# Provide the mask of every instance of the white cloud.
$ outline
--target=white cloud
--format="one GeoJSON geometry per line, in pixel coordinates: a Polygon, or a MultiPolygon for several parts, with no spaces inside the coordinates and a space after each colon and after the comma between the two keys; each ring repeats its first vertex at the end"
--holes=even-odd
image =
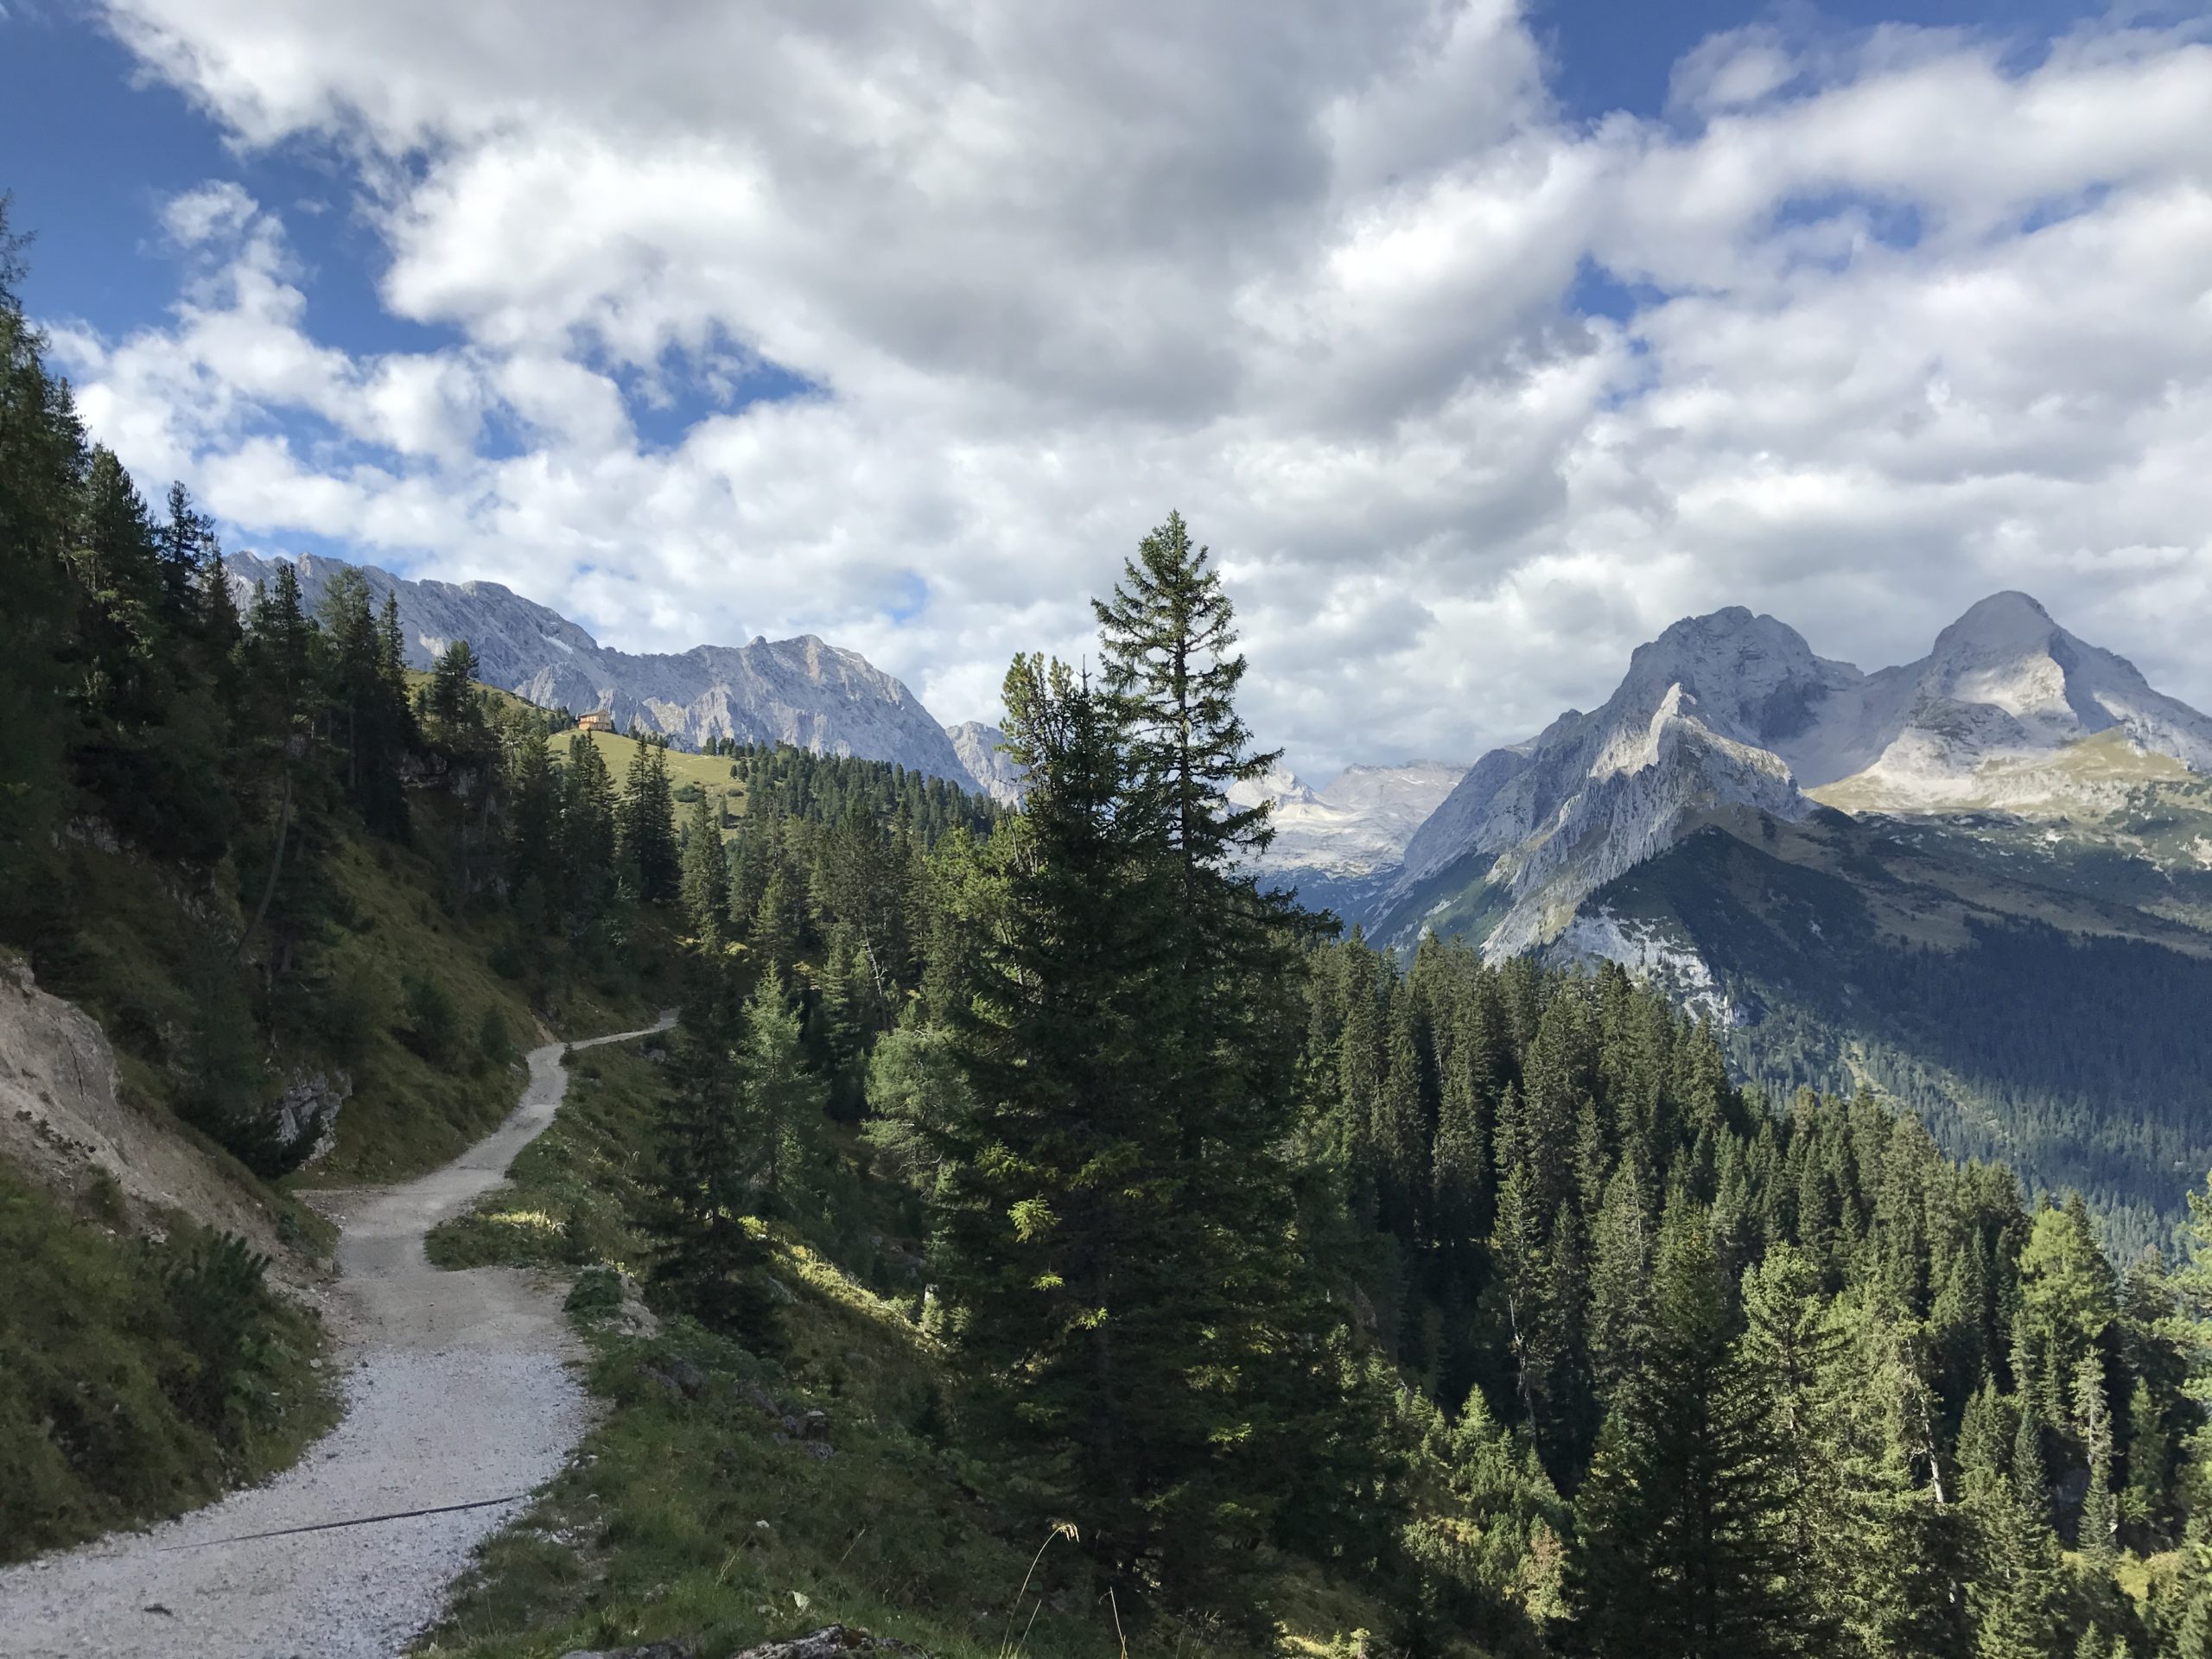
{"type": "Polygon", "coordinates": [[[1100,8],[1013,0],[893,8],[661,6],[653,23],[587,0],[408,0],[339,9],[294,0],[107,0],[115,32],[250,147],[334,139],[390,255],[383,303],[456,340],[440,353],[351,354],[317,335],[281,226],[233,183],[211,182],[167,211],[188,278],[171,318],[120,341],[59,329],[91,423],[139,469],[185,475],[258,542],[308,531],[426,572],[501,579],[641,649],[810,628],[870,652],[951,719],[986,712],[1014,648],[1084,649],[1090,593],[1166,507],[1179,505],[1227,560],[1249,633],[1255,723],[1315,772],[1357,758],[1471,753],[1605,694],[1630,646],[1683,611],[1742,601],[1793,620],[1827,653],[1895,658],[1990,587],[2023,584],[2179,694],[2212,702],[2192,637],[2212,569],[2212,50],[2199,35],[2094,29],[2029,56],[2007,41],[1898,27],[1847,37],[1763,28],[1714,38],[1676,67],[1669,122],[1568,123],[1551,105],[1535,41],[1507,0],[1100,8]],[[644,442],[639,407],[768,362],[805,378],[814,395],[698,418],[671,444],[644,442]],[[1626,316],[1580,315],[1577,284],[1591,270],[1643,288],[1626,316]]]}

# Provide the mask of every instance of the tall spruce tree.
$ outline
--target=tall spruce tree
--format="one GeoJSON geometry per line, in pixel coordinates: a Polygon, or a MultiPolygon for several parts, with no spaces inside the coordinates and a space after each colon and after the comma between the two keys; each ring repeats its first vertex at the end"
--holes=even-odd
{"type": "Polygon", "coordinates": [[[617,820],[618,858],[640,902],[657,906],[672,903],[680,896],[681,864],[677,836],[674,804],[663,741],[642,738],[637,741],[629,763],[617,820]]]}
{"type": "Polygon", "coordinates": [[[561,848],[566,913],[572,935],[580,936],[604,917],[615,877],[614,792],[612,779],[596,740],[580,732],[571,741],[563,779],[561,848]]]}
{"type": "Polygon", "coordinates": [[[651,1274],[655,1282],[702,1323],[759,1343],[768,1333],[772,1305],[759,1275],[766,1260],[766,1246],[746,1224],[757,1209],[760,1150],[756,1125],[741,1101],[746,1076],[735,1055],[743,1025],[721,963],[696,956],[689,966],[686,999],[674,1045],[670,1087],[664,1103],[651,1182],[657,1202],[650,1224],[658,1250],[651,1274]]]}
{"type": "Polygon", "coordinates": [[[718,808],[702,791],[692,804],[683,831],[680,855],[682,899],[692,931],[704,950],[717,950],[728,936],[730,916],[728,868],[718,808]]]}
{"type": "Polygon", "coordinates": [[[1783,1493],[1764,1445],[1769,1405],[1754,1372],[1735,1352],[1728,1287],[1700,1210],[1684,1199],[1669,1205],[1656,1254],[1651,1351],[1604,1427],[1589,1474],[1575,1500],[1580,1536],[1575,1573],[1577,1620],[1592,1651],[1605,1656],[1664,1653],[1687,1659],[1744,1659],[1800,1651],[1804,1620],[1796,1599],[1803,1589],[1783,1580],[1777,1536],[1783,1493]]]}
{"type": "Polygon", "coordinates": [[[1156,1034],[1173,1025],[1175,872],[1160,856],[1157,803],[1138,789],[1116,706],[1058,664],[1027,657],[1016,661],[1005,681],[1007,745],[1031,779],[1000,919],[985,945],[972,999],[956,1015],[960,1060],[971,1086],[966,1109],[942,1127],[944,1165],[935,1200],[935,1249],[964,1312],[958,1326],[967,1377],[1008,1428],[1005,1447],[1080,1525],[1085,1546],[1105,1581],[1136,1595],[1172,1547],[1204,1548],[1204,1519],[1217,1509],[1217,1479],[1208,1456],[1213,1403],[1188,1382],[1211,1356],[1178,1291],[1188,1217],[1178,1205],[1175,1081],[1156,1034]]]}

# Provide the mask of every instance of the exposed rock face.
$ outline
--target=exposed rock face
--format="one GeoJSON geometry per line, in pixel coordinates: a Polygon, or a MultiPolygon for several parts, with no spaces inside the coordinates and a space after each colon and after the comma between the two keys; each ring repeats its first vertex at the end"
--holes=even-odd
{"type": "MultiPolygon", "coordinates": [[[[823,753],[889,761],[971,788],[983,787],[963,764],[945,731],[906,687],[858,655],[810,636],[773,642],[759,638],[743,647],[702,645],[677,654],[633,654],[604,648],[582,627],[495,582],[415,582],[361,566],[378,605],[395,593],[410,666],[425,669],[454,640],[466,639],[476,654],[483,679],[547,707],[610,711],[618,732],[637,722],[695,749],[719,739],[787,743],[823,753]]],[[[304,601],[317,608],[343,562],[307,555],[296,561],[304,601]]],[[[273,579],[276,563],[238,552],[225,561],[243,606],[256,582],[273,579]]]]}
{"type": "Polygon", "coordinates": [[[146,1224],[157,1224],[161,1212],[181,1210],[209,1227],[240,1234],[264,1253],[280,1249],[269,1214],[220,1176],[181,1128],[168,1120],[137,1111],[119,1099],[114,1052],[98,1024],[77,1007],[40,990],[27,963],[0,958],[0,1159],[57,1190],[72,1190],[95,1168],[111,1178],[146,1224]]]}
{"type": "Polygon", "coordinates": [[[2168,757],[2198,772],[2212,772],[2212,720],[2152,689],[2131,662],[2080,640],[2056,624],[2037,601],[2024,594],[2006,592],[1983,600],[1942,632],[1927,658],[1866,677],[1861,696],[1865,734],[1856,748],[1875,750],[1861,766],[1800,778],[1808,790],[1835,783],[1840,798],[1855,810],[1929,810],[1967,803],[1986,792],[1991,772],[2032,769],[2082,739],[2113,731],[2145,753],[2168,757]]]}
{"type": "Polygon", "coordinates": [[[334,1127],[339,1113],[353,1092],[350,1076],[342,1069],[329,1072],[296,1071],[273,1106],[278,1140],[288,1152],[303,1138],[312,1137],[312,1149],[302,1162],[308,1163],[327,1153],[334,1143],[334,1127]]]}
{"type": "Polygon", "coordinates": [[[1004,737],[998,727],[971,720],[947,728],[947,734],[960,760],[980,787],[1003,804],[1018,807],[1022,798],[1025,772],[998,747],[1004,737]]]}
{"type": "Polygon", "coordinates": [[[1735,607],[1678,622],[1635,653],[1621,685],[1596,713],[1569,711],[1533,740],[1484,756],[1412,837],[1377,908],[1378,931],[1396,943],[1410,943],[1427,918],[1473,882],[1490,889],[1502,914],[1483,944],[1497,958],[1557,938],[1596,887],[1674,843],[1687,824],[1727,806],[1796,821],[1817,810],[1807,790],[1849,810],[1930,810],[1986,798],[1993,777],[2046,761],[2087,738],[2117,732],[2141,751],[2212,771],[2212,721],[2152,689],[2129,662],[2075,639],[2027,595],[2005,592],[1980,602],[1941,634],[1927,658],[1872,674],[1818,656],[1783,623],[1735,607]]]}

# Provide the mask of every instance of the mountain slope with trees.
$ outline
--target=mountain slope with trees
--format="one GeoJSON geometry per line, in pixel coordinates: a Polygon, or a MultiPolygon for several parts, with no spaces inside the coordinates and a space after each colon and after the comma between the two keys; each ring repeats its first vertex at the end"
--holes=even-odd
{"type": "MultiPolygon", "coordinates": [[[[689,891],[690,986],[652,1158],[580,1165],[513,1201],[548,1206],[537,1239],[588,1239],[591,1258],[655,1279],[677,1341],[734,1399],[817,1364],[778,1282],[806,1252],[842,1268],[906,1327],[931,1372],[929,1478],[988,1497],[1011,1537],[1066,1535],[1037,1578],[1059,1605],[1105,1605],[1134,1645],[1268,1646],[1269,1610],[1313,1573],[1389,1613],[1384,1639],[1411,1653],[2109,1655],[2182,1651],[2209,1610],[2197,1383],[2212,1348],[2203,1271],[2147,1255],[2115,1272],[2082,1198],[2031,1204],[2001,1165],[1950,1162],[1922,1124],[1864,1097],[1767,1096],[1734,1083],[1718,1037],[1612,964],[1571,971],[1427,940],[1402,963],[1272,897],[1243,873],[1267,817],[1226,804],[1224,785],[1267,766],[1236,719],[1231,615],[1206,559],[1172,518],[1147,543],[1102,617],[1106,672],[1094,683],[1035,658],[1009,672],[1006,738],[1030,779],[1024,811],[922,843],[882,809],[773,836],[817,850],[804,882],[782,861],[741,901],[703,865],[689,891]],[[903,845],[903,880],[853,884],[835,874],[840,840],[856,869],[903,845]]],[[[634,1630],[756,1641],[775,1620],[710,1588],[721,1536],[709,1524],[693,1544],[618,1546],[607,1570],[634,1630]],[[699,1583],[682,1608],[654,1603],[649,1577],[699,1583]]],[[[926,1591],[886,1602],[821,1567],[827,1610],[946,1630],[926,1591]]],[[[690,1432],[625,1389],[610,1446],[690,1432]]],[[[471,1637],[488,1653],[527,1616],[494,1578],[471,1637]]],[[[611,1377],[667,1347],[607,1337],[611,1377]]]]}
{"type": "MultiPolygon", "coordinates": [[[[354,1173],[407,1166],[501,1109],[516,1024],[674,989],[683,1010],[665,1063],[607,1060],[511,1195],[439,1239],[448,1260],[535,1258],[578,1268],[577,1311],[600,1325],[609,1468],[548,1498],[559,1532],[518,1531],[493,1553],[452,1633],[476,1653],[544,1652],[559,1637],[756,1640],[840,1612],[906,1620],[949,1652],[1021,1650],[943,1558],[995,1573],[1036,1548],[1014,1602],[1045,1621],[1037,1650],[1566,1655],[2187,1656],[2212,1644],[2212,1542],[2203,1401],[2212,1386],[2212,1189],[2180,1262],[2107,1259],[2082,1198],[2031,1202],[2003,1165],[1951,1160],[1920,1122],[1864,1096],[1770,1095],[1732,1078],[1719,1035],[1615,965],[1554,967],[1424,938],[1402,960],[1304,910],[1252,874],[1271,825],[1232,792],[1272,766],[1241,720],[1234,610],[1207,553],[1171,515],[1100,604],[1101,677],[1024,656],[1007,676],[1005,743],[1026,784],[1017,812],[889,768],[760,748],[721,756],[742,796],[680,793],[660,746],[550,747],[546,714],[482,691],[466,641],[410,683],[385,617],[353,586],[311,616],[286,571],[235,612],[207,529],[181,491],[159,517],[78,428],[16,308],[0,305],[0,533],[23,580],[0,664],[0,707],[30,711],[0,798],[0,934],[107,1025],[141,1109],[171,1113],[258,1193],[315,1150],[287,1100],[299,1073],[352,1076],[328,1159],[354,1173]],[[846,1536],[822,1507],[866,1491],[899,1504],[846,1536]],[[626,1270],[667,1325],[644,1336],[619,1274],[626,1270]]],[[[42,1472],[12,1537],[56,1538],[204,1490],[227,1410],[284,1332],[257,1263],[212,1240],[193,1267],[127,1254],[79,1195],[45,1196],[17,1284],[0,1343],[35,1359],[54,1345],[35,1312],[97,1287],[143,1370],[0,1369],[0,1455],[42,1472]],[[182,1471],[151,1493],[129,1484],[158,1443],[182,1471]]]]}

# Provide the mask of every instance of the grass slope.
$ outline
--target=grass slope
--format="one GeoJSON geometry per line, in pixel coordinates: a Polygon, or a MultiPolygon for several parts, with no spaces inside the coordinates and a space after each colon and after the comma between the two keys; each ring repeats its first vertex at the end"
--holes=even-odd
{"type": "Polygon", "coordinates": [[[97,1174],[68,1196],[47,1191],[0,1162],[0,1261],[8,1264],[9,1294],[0,1297],[0,1562],[181,1511],[285,1467],[336,1419],[336,1403],[316,1368],[321,1333],[305,1311],[267,1291],[240,1299],[207,1272],[209,1236],[175,1215],[159,1241],[134,1238],[118,1189],[97,1174]]]}
{"type": "MultiPolygon", "coordinates": [[[[576,1460],[524,1517],[489,1545],[426,1652],[512,1659],[672,1638],[713,1656],[838,1621],[910,1641],[940,1659],[1007,1659],[1012,1653],[1110,1655],[1120,1649],[1113,1608],[1091,1604],[1072,1550],[1050,1536],[1015,1537],[987,1478],[948,1436],[944,1353],[918,1320],[923,1301],[912,1240],[898,1237],[899,1202],[878,1188],[846,1194],[846,1268],[781,1229],[774,1235],[775,1278],[785,1292],[779,1352],[764,1356],[683,1324],[649,1338],[601,1317],[618,1298],[616,1269],[639,1270],[646,1251],[636,1228],[659,1077],[654,1060],[636,1050],[601,1049],[574,1057],[569,1095],[556,1123],[516,1160],[512,1184],[431,1236],[431,1259],[448,1267],[490,1262],[588,1267],[570,1300],[593,1348],[591,1385],[608,1409],[576,1460]]],[[[1286,1652],[1347,1655],[1386,1619],[1383,1610],[1306,1570],[1285,1570],[1272,1600],[1286,1652]]],[[[1131,1653],[1201,1653],[1221,1646],[1207,1630],[1129,1621],[1131,1653]]]]}
{"type": "MultiPolygon", "coordinates": [[[[54,917],[34,942],[42,988],[75,1002],[99,1021],[116,1052],[119,1101],[189,1149],[209,1185],[271,1219],[264,1243],[289,1246],[299,1271],[327,1252],[333,1232],[290,1189],[400,1179],[445,1162],[502,1120],[520,1096],[519,1050],[541,1039],[536,995],[567,1034],[582,1036],[646,1024],[664,998],[651,969],[664,956],[645,923],[614,966],[548,978],[542,957],[518,950],[505,920],[454,917],[445,909],[435,812],[423,811],[416,849],[342,835],[327,855],[335,912],[306,970],[322,988],[315,1019],[268,1061],[266,1085],[300,1073],[344,1071],[352,1083],[329,1155],[275,1185],[261,1181],[175,1111],[203,983],[239,927],[231,872],[194,886],[130,851],[79,838],[64,844],[54,917]],[[409,985],[435,980],[451,1010],[443,1042],[427,1043],[410,1005],[409,985]]],[[[309,1313],[269,1293],[239,1300],[227,1335],[193,1299],[187,1259],[200,1234],[188,1217],[139,1212],[87,1168],[74,1185],[50,1190],[0,1160],[0,1255],[10,1278],[0,1307],[0,1560],[175,1512],[285,1466],[330,1419],[312,1365],[322,1337],[309,1313]],[[203,1377],[226,1376],[219,1402],[200,1399],[203,1377]]]]}

